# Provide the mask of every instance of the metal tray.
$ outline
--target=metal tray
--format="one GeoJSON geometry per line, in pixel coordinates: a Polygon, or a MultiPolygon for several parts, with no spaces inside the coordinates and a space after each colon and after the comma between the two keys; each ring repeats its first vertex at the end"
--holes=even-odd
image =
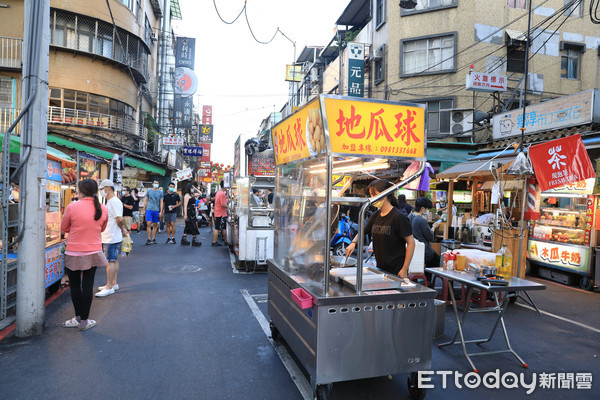
{"type": "MultiPolygon", "coordinates": [[[[408,287],[402,287],[403,279],[397,276],[385,273],[384,271],[369,267],[363,267],[362,286],[362,291],[397,289],[408,289],[408,287]]],[[[330,270],[330,278],[336,282],[340,283],[354,290],[356,289],[356,268],[350,268],[338,268],[330,270]]]]}

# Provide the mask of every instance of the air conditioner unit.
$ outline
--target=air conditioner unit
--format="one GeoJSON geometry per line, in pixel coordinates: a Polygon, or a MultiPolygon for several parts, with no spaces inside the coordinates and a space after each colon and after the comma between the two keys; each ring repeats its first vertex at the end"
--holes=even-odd
{"type": "Polygon", "coordinates": [[[464,132],[466,132],[465,135],[472,134],[473,124],[473,109],[455,109],[451,111],[451,120],[450,122],[451,134],[455,135],[459,135],[464,132]]]}
{"type": "Polygon", "coordinates": [[[157,41],[158,37],[156,33],[151,33],[150,36],[151,41],[157,41]]]}
{"type": "Polygon", "coordinates": [[[138,148],[140,152],[147,152],[147,141],[143,140],[140,140],[138,143],[138,148]]]}
{"type": "Polygon", "coordinates": [[[373,61],[377,60],[378,61],[382,59],[383,59],[383,54],[384,52],[383,45],[375,50],[369,53],[369,61],[373,61]]]}
{"type": "Polygon", "coordinates": [[[317,68],[314,68],[310,70],[310,82],[313,83],[317,83],[319,80],[319,74],[317,68]]]}

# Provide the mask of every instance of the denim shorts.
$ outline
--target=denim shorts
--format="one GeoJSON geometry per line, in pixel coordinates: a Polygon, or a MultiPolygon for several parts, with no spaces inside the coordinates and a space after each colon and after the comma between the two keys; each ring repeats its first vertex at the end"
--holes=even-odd
{"type": "Polygon", "coordinates": [[[149,223],[157,223],[159,222],[159,218],[160,212],[158,211],[146,210],[146,222],[149,223]]]}
{"type": "Polygon", "coordinates": [[[167,223],[174,223],[176,222],[177,214],[176,212],[171,212],[173,213],[165,213],[164,216],[164,222],[167,223]]]}
{"type": "Polygon", "coordinates": [[[105,255],[108,262],[112,262],[116,261],[121,250],[122,242],[118,242],[120,243],[104,244],[103,245],[103,251],[105,255]]]}

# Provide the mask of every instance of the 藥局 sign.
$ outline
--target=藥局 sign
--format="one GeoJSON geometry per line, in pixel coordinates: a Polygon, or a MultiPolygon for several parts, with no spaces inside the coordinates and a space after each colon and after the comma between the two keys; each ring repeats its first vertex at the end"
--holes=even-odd
{"type": "MultiPolygon", "coordinates": [[[[584,124],[592,122],[600,122],[600,102],[597,98],[600,94],[600,89],[591,89],[586,91],[526,107],[525,122],[526,134],[584,124]]],[[[520,135],[523,122],[523,114],[521,108],[512,111],[494,116],[493,121],[493,139],[497,140],[520,135]]]]}

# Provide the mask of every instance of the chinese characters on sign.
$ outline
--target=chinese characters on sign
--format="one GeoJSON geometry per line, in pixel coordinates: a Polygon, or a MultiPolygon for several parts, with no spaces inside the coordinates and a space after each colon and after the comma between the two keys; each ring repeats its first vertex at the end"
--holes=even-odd
{"type": "Polygon", "coordinates": [[[477,72],[472,72],[467,75],[466,80],[466,89],[468,90],[486,92],[507,91],[507,77],[500,75],[495,75],[477,72]]]}
{"type": "Polygon", "coordinates": [[[372,155],[390,157],[404,157],[414,159],[423,159],[425,155],[425,106],[391,103],[342,100],[340,99],[326,98],[325,102],[332,153],[372,155]]]}
{"type": "Polygon", "coordinates": [[[306,128],[309,122],[309,110],[319,109],[318,104],[318,99],[315,99],[303,107],[295,113],[291,115],[271,129],[273,139],[275,156],[275,160],[278,165],[310,157],[310,153],[307,144],[307,136],[308,132],[306,128]]]}
{"type": "Polygon", "coordinates": [[[544,263],[566,268],[583,271],[587,270],[589,259],[589,247],[573,246],[542,242],[534,240],[529,240],[528,245],[528,251],[530,259],[544,263]]]}
{"type": "Polygon", "coordinates": [[[542,191],[546,191],[553,188],[562,187],[571,184],[575,184],[580,181],[595,177],[595,172],[583,143],[579,134],[531,146],[529,152],[535,174],[542,191]]]}
{"type": "Polygon", "coordinates": [[[60,162],[49,160],[47,160],[46,177],[47,180],[55,181],[60,182],[62,181],[62,166],[60,162]]]}
{"type": "Polygon", "coordinates": [[[175,67],[186,67],[194,70],[195,48],[195,38],[181,37],[177,37],[176,42],[175,67]]]}
{"type": "Polygon", "coordinates": [[[62,242],[58,245],[46,248],[45,253],[45,286],[46,288],[62,277],[64,272],[63,254],[61,252],[62,242]]]}
{"type": "Polygon", "coordinates": [[[198,140],[198,142],[203,143],[212,143],[213,139],[213,125],[199,125],[198,140]]]}
{"type": "Polygon", "coordinates": [[[348,96],[355,97],[364,97],[364,80],[363,76],[364,62],[364,45],[361,43],[351,43],[348,43],[347,53],[348,55],[348,96]]]}
{"type": "Polygon", "coordinates": [[[183,147],[183,156],[187,156],[202,157],[203,155],[203,150],[205,150],[201,147],[190,147],[187,146],[183,147]]]}
{"type": "Polygon", "coordinates": [[[202,124],[211,125],[212,125],[212,106],[210,105],[203,105],[202,110],[202,124]]]}
{"type": "Polygon", "coordinates": [[[163,137],[163,145],[168,146],[183,146],[184,143],[183,138],[179,137],[171,136],[165,136],[167,137],[163,137]]]}
{"type": "Polygon", "coordinates": [[[248,175],[256,176],[275,177],[275,162],[274,155],[272,150],[267,150],[262,152],[255,152],[252,156],[248,158],[248,175]]]}
{"type": "Polygon", "coordinates": [[[173,126],[176,128],[192,128],[193,101],[193,97],[182,97],[178,95],[175,95],[173,109],[174,114],[173,119],[173,126]]]}

